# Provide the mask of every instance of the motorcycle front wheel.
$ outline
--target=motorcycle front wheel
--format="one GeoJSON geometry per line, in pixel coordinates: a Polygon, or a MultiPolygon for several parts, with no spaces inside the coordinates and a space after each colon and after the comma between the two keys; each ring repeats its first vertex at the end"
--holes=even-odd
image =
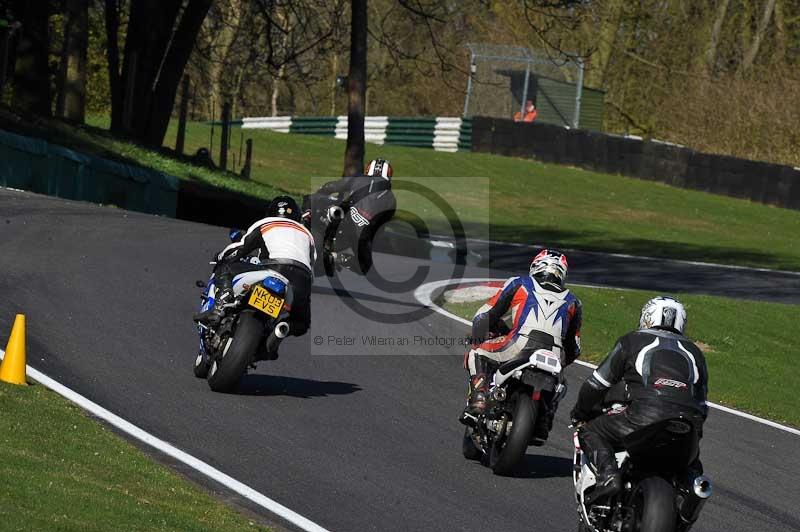
{"type": "Polygon", "coordinates": [[[498,437],[493,441],[489,455],[489,464],[494,473],[498,475],[508,475],[512,474],[525,455],[533,430],[536,416],[531,399],[525,394],[518,394],[513,412],[511,433],[504,437],[498,437]]]}
{"type": "Polygon", "coordinates": [[[649,477],[640,483],[635,493],[633,502],[635,510],[636,522],[636,531],[641,532],[674,532],[676,528],[675,495],[673,488],[666,480],[660,477],[649,477]]]}
{"type": "Polygon", "coordinates": [[[263,323],[250,312],[243,312],[239,316],[233,337],[226,342],[221,357],[216,358],[212,361],[207,380],[210,387],[213,391],[227,393],[233,391],[244,374],[251,359],[256,350],[263,335],[263,323]]]}

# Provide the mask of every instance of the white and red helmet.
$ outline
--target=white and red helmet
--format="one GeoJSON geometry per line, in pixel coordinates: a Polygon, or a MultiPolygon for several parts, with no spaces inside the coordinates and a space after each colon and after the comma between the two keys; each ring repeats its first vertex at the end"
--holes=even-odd
{"type": "Polygon", "coordinates": [[[365,170],[365,175],[372,177],[381,177],[389,181],[392,179],[393,170],[388,160],[382,159],[373,159],[367,166],[365,170]]]}
{"type": "Polygon", "coordinates": [[[568,262],[566,256],[558,250],[552,249],[542,249],[533,259],[530,266],[529,274],[533,278],[541,285],[548,286],[562,290],[567,277],[568,267],[568,262]]]}

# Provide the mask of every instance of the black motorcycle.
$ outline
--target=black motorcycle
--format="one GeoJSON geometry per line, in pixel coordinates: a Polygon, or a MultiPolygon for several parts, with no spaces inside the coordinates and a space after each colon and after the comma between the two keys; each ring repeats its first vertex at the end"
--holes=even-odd
{"type": "Polygon", "coordinates": [[[710,478],[692,472],[690,466],[699,454],[699,432],[692,420],[681,417],[665,420],[633,432],[624,439],[623,451],[617,452],[616,457],[622,477],[623,490],[614,495],[593,500],[591,495],[596,483],[595,470],[580,448],[576,432],[573,476],[579,519],[579,532],[687,532],[697,519],[703,506],[712,493],[710,478]]]}
{"type": "Polygon", "coordinates": [[[315,273],[330,277],[342,269],[348,269],[363,275],[372,263],[372,240],[377,229],[383,222],[385,217],[373,218],[369,213],[361,212],[349,201],[342,201],[333,196],[323,196],[316,194],[305,198],[303,210],[309,212],[309,218],[306,223],[315,239],[319,267],[315,268],[315,273]]]}

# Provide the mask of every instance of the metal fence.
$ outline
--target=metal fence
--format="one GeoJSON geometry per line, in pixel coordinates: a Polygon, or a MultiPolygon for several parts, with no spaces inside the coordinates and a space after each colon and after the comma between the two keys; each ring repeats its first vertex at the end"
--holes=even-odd
{"type": "Polygon", "coordinates": [[[481,43],[466,44],[470,52],[470,68],[463,117],[484,116],[499,118],[512,118],[517,111],[524,117],[526,100],[532,100],[537,109],[537,121],[557,124],[577,128],[583,125],[585,112],[581,109],[584,92],[583,85],[584,64],[580,58],[570,57],[559,60],[528,48],[522,47],[481,43]]]}

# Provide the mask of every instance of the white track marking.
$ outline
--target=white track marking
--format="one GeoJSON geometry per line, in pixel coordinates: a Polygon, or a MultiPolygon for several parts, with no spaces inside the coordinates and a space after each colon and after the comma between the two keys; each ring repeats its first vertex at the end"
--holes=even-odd
{"type": "MultiPolygon", "coordinates": [[[[467,278],[463,279],[448,279],[426,283],[418,287],[414,293],[415,299],[421,304],[442,315],[471,327],[472,322],[454,314],[433,303],[431,296],[438,289],[450,285],[477,282],[492,282],[497,281],[504,282],[506,279],[478,278],[467,278]]],[[[800,436],[800,430],[785,425],[712,402],[706,403],[711,407],[739,417],[743,418],[787,432],[796,435],[800,436]]],[[[597,365],[576,359],[575,363],[596,370],[597,365]]],[[[580,286],[593,287],[589,285],[579,285],[571,282],[571,286],[580,286]]],[[[606,287],[594,287],[596,288],[608,288],[606,287]]]]}
{"type": "MultiPolygon", "coordinates": [[[[54,380],[30,366],[27,366],[27,375],[42,385],[61,395],[97,417],[107,422],[128,435],[156,449],[214,480],[231,490],[307,532],[328,532],[326,529],[215,468],[147,432],[54,380]]],[[[4,355],[4,351],[0,349],[0,360],[4,355]]]]}
{"type": "MultiPolygon", "coordinates": [[[[640,259],[646,261],[668,262],[673,263],[697,266],[712,267],[735,270],[757,272],[762,272],[796,276],[800,276],[800,272],[796,271],[779,270],[766,268],[761,268],[696,261],[633,255],[620,253],[610,253],[570,248],[558,248],[565,252],[574,252],[586,254],[631,259],[640,259]]],[[[475,238],[471,238],[466,241],[488,244],[498,245],[521,248],[536,249],[547,247],[545,244],[528,244],[490,240],[475,238]]],[[[437,235],[431,235],[431,239],[443,239],[441,240],[431,240],[431,244],[435,247],[454,247],[453,242],[446,237],[437,235]]]]}

